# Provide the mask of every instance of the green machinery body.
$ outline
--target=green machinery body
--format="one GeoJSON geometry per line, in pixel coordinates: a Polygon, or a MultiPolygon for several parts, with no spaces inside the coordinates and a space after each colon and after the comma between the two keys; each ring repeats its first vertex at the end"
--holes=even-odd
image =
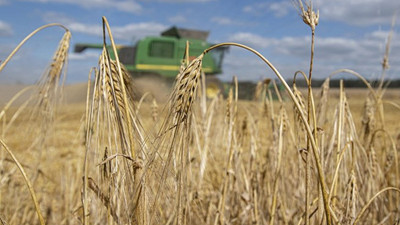
{"type": "MultiPolygon", "coordinates": [[[[138,41],[136,45],[128,46],[117,46],[119,59],[133,76],[143,76],[149,74],[155,74],[165,78],[174,79],[177,75],[185,53],[186,42],[189,41],[189,59],[192,60],[198,56],[206,49],[213,45],[206,41],[209,32],[195,30],[181,29],[173,27],[161,33],[161,36],[153,37],[146,37],[138,41]]],[[[204,56],[202,66],[204,73],[208,75],[215,75],[222,72],[222,61],[226,48],[220,48],[212,51],[204,56]]],[[[102,44],[75,44],[75,52],[81,52],[87,48],[103,48],[102,44]]],[[[110,51],[111,57],[114,58],[112,51],[110,51]]]]}

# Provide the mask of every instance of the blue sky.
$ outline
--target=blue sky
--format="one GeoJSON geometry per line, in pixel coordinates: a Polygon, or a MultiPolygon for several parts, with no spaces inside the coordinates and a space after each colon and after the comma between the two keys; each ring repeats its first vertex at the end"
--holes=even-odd
{"type": "MultiPolygon", "coordinates": [[[[55,22],[63,24],[72,31],[71,51],[75,43],[102,43],[101,17],[106,16],[118,44],[134,44],[136,40],[149,35],[156,35],[173,25],[180,27],[210,31],[209,42],[215,43],[233,41],[251,46],[268,58],[286,78],[291,78],[296,70],[308,71],[310,51],[310,28],[303,23],[298,10],[292,0],[275,1],[237,0],[0,0],[0,60],[4,60],[16,45],[28,34],[41,25],[55,22]]],[[[319,10],[320,16],[319,24],[316,29],[315,68],[313,78],[324,78],[334,71],[342,68],[353,69],[368,78],[378,78],[381,73],[381,64],[393,15],[400,10],[400,0],[318,0],[313,2],[315,8],[319,10]]],[[[29,83],[38,79],[49,63],[63,33],[60,28],[51,28],[40,33],[26,44],[0,74],[0,81],[29,83]]],[[[240,49],[232,47],[224,59],[222,80],[231,80],[234,74],[241,80],[257,80],[268,77],[275,77],[258,58],[240,49]]],[[[91,50],[80,54],[70,53],[68,66],[67,83],[86,81],[90,68],[96,66],[100,52],[91,50]]],[[[390,52],[390,70],[386,75],[390,78],[400,78],[400,38],[396,24],[390,52]]]]}

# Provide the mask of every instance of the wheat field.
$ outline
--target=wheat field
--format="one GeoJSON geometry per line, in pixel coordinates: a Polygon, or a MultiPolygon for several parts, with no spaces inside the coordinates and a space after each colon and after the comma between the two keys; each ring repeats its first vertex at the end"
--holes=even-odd
{"type": "MultiPolygon", "coordinates": [[[[304,6],[299,0],[302,19],[312,30],[310,72],[297,72],[297,79],[307,79],[308,88],[300,89],[294,84],[288,84],[276,68],[254,49],[237,43],[222,43],[212,47],[192,61],[185,59],[166,102],[158,102],[151,93],[140,96],[135,95],[135,80],[119,62],[118,57],[111,59],[108,47],[104,47],[96,68],[89,72],[88,84],[63,86],[71,32],[57,23],[65,32],[51,64],[37,83],[1,100],[0,207],[0,222],[4,224],[238,224],[400,224],[400,177],[399,173],[400,129],[398,118],[400,107],[399,90],[385,88],[385,79],[377,84],[371,84],[355,71],[347,70],[334,71],[320,88],[311,88],[314,46],[314,31],[318,23],[319,16],[309,4],[304,6]],[[203,55],[222,45],[242,48],[254,53],[274,72],[286,91],[277,92],[276,82],[259,81],[252,100],[238,100],[238,82],[234,76],[228,92],[212,99],[206,98],[205,77],[201,70],[203,55]],[[340,89],[329,88],[329,81],[337,73],[345,73],[363,80],[367,88],[361,89],[346,89],[342,82],[340,89]]],[[[104,41],[116,51],[111,29],[107,21],[103,17],[104,41]]],[[[383,74],[388,66],[384,59],[382,66],[383,74]]],[[[8,59],[0,66],[0,72],[7,63],[8,59]]]]}

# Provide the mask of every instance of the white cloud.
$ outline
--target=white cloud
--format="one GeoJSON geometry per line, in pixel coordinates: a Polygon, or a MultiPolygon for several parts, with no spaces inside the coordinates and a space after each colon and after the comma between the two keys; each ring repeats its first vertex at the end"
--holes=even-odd
{"type": "MultiPolygon", "coordinates": [[[[375,31],[357,39],[341,37],[316,37],[315,52],[315,72],[321,76],[326,76],[334,70],[344,68],[353,69],[368,77],[381,73],[381,61],[385,52],[385,48],[388,31],[375,31]]],[[[283,74],[292,74],[299,69],[306,70],[309,61],[310,53],[310,36],[298,37],[267,38],[250,33],[237,33],[232,36],[231,40],[237,42],[242,43],[254,48],[277,62],[286,63],[280,67],[283,74]],[[298,65],[295,71],[294,68],[296,64],[298,65]]],[[[391,44],[389,60],[391,74],[400,74],[400,37],[394,34],[391,44]]],[[[233,70],[239,73],[241,66],[233,70]]],[[[261,71],[261,67],[257,67],[258,69],[253,68],[251,69],[261,71]]]]}
{"type": "Polygon", "coordinates": [[[272,2],[274,3],[267,2],[257,3],[250,5],[245,6],[243,9],[244,12],[258,15],[262,15],[267,13],[269,12],[273,13],[275,17],[281,17],[286,16],[289,12],[289,10],[294,8],[292,3],[289,1],[282,1],[278,2],[272,2]]]}
{"type": "Polygon", "coordinates": [[[146,22],[142,23],[134,23],[128,24],[124,26],[118,27],[113,28],[113,32],[115,33],[115,37],[122,39],[129,40],[134,36],[134,37],[139,38],[152,35],[157,35],[157,36],[163,31],[167,29],[168,27],[162,24],[151,22],[146,22]],[[131,34],[133,35],[128,35],[131,34]]]}
{"type": "MultiPolygon", "coordinates": [[[[134,38],[138,39],[147,36],[154,35],[158,35],[168,27],[162,24],[153,22],[144,22],[140,23],[132,23],[121,26],[111,26],[111,30],[114,38],[121,40],[130,41],[134,38]]],[[[74,33],[75,32],[92,35],[98,36],[102,36],[103,33],[101,24],[97,24],[95,25],[91,24],[87,24],[79,22],[62,14],[53,12],[49,12],[44,14],[43,15],[43,19],[47,22],[56,22],[60,23],[64,25],[74,33]]]]}
{"type": "Polygon", "coordinates": [[[212,17],[210,21],[220,25],[244,25],[245,23],[233,20],[233,19],[226,17],[212,17]]]}
{"type": "Polygon", "coordinates": [[[13,34],[13,30],[11,26],[7,23],[4,23],[6,22],[0,20],[0,36],[11,36],[13,34]]]}
{"type": "MultiPolygon", "coordinates": [[[[400,12],[400,1],[396,0],[321,0],[314,1],[313,8],[320,11],[320,20],[339,21],[348,24],[360,26],[376,25],[379,24],[390,25],[393,16],[396,12],[400,12]]],[[[292,1],[287,0],[283,1],[275,2],[272,3],[268,2],[256,3],[243,7],[244,12],[255,15],[263,15],[271,13],[276,17],[281,17],[285,16],[292,11],[294,12],[297,10],[293,3],[298,1],[292,1]]]]}
{"type": "MultiPolygon", "coordinates": [[[[317,51],[323,51],[325,56],[330,56],[333,58],[345,55],[354,54],[358,52],[364,52],[362,53],[379,51],[385,44],[388,33],[387,31],[374,31],[360,39],[355,39],[340,37],[316,37],[315,47],[317,51]]],[[[309,54],[310,37],[306,36],[302,37],[289,37],[291,36],[280,38],[267,38],[251,33],[236,33],[229,38],[233,41],[243,43],[255,48],[266,48],[271,47],[277,52],[282,54],[296,56],[300,57],[309,54]]],[[[396,37],[392,41],[392,43],[400,40],[400,38],[396,37]]]]}
{"type": "Polygon", "coordinates": [[[186,17],[185,17],[181,15],[175,15],[177,16],[170,17],[168,20],[169,22],[177,24],[175,23],[182,23],[187,22],[187,21],[186,17]]]}
{"type": "Polygon", "coordinates": [[[95,8],[107,8],[114,9],[125,12],[134,13],[138,13],[142,11],[142,7],[136,2],[132,0],[25,0],[27,1],[45,3],[61,3],[77,5],[86,8],[90,9],[95,8]]]}
{"type": "Polygon", "coordinates": [[[72,61],[75,60],[81,60],[81,61],[85,60],[95,61],[99,59],[101,53],[101,49],[100,48],[98,52],[94,51],[86,51],[79,53],[72,52],[68,54],[68,60],[72,61]]]}
{"type": "Polygon", "coordinates": [[[216,1],[214,0],[146,0],[147,2],[150,1],[162,2],[175,3],[184,3],[199,2],[205,2],[216,1]]]}
{"type": "Polygon", "coordinates": [[[389,35],[389,31],[377,30],[378,31],[374,31],[369,34],[368,33],[368,37],[370,37],[372,39],[380,39],[378,40],[386,39],[388,36],[389,35]]]}
{"type": "Polygon", "coordinates": [[[276,17],[283,17],[287,15],[288,14],[290,9],[293,8],[293,4],[292,4],[288,1],[283,1],[281,2],[277,2],[270,4],[269,9],[276,17]]]}
{"type": "Polygon", "coordinates": [[[48,23],[58,23],[66,25],[75,22],[75,19],[69,17],[62,13],[58,12],[54,12],[48,11],[50,12],[41,13],[41,16],[44,21],[48,23]]]}
{"type": "Polygon", "coordinates": [[[6,0],[0,0],[0,5],[4,5],[8,4],[8,1],[6,0]]]}
{"type": "MultiPolygon", "coordinates": [[[[161,24],[149,22],[143,23],[133,23],[122,26],[115,26],[111,27],[112,35],[117,39],[129,41],[133,38],[141,38],[146,36],[155,35],[159,35],[159,33],[167,28],[167,27],[161,24]]],[[[77,32],[91,35],[102,36],[102,27],[89,24],[78,23],[76,22],[74,23],[67,24],[67,27],[73,31],[73,32],[77,32]]]]}
{"type": "Polygon", "coordinates": [[[393,16],[395,12],[400,10],[400,1],[394,0],[390,1],[386,0],[338,0],[333,1],[329,0],[319,0],[318,8],[320,9],[320,18],[344,22],[345,23],[355,25],[366,25],[385,24],[390,25],[393,16]]]}
{"type": "Polygon", "coordinates": [[[122,1],[114,3],[114,2],[109,1],[105,1],[105,6],[108,7],[114,7],[119,10],[122,11],[128,12],[137,13],[142,11],[142,7],[138,4],[133,1],[122,1]]]}
{"type": "Polygon", "coordinates": [[[221,25],[230,25],[234,23],[230,18],[224,17],[215,17],[211,18],[211,21],[221,25]]]}
{"type": "Polygon", "coordinates": [[[233,35],[230,39],[232,40],[230,41],[239,42],[248,45],[255,48],[264,48],[269,47],[269,46],[274,44],[275,42],[275,40],[270,38],[266,38],[252,33],[240,32],[242,33],[237,33],[233,35]]]}

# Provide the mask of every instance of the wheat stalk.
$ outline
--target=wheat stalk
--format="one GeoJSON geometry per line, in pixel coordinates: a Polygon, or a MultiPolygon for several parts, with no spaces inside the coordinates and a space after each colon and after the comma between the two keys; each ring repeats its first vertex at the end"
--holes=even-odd
{"type": "Polygon", "coordinates": [[[365,205],[359,212],[356,217],[352,225],[356,225],[358,223],[362,216],[373,201],[383,193],[389,191],[394,191],[399,193],[400,195],[400,189],[393,187],[386,187],[378,192],[371,198],[370,199],[365,205]]]}
{"type": "Polygon", "coordinates": [[[59,27],[63,28],[66,32],[70,32],[69,31],[66,27],[61,24],[56,23],[52,23],[40,27],[35,30],[24,38],[10,54],[3,62],[0,66],[0,72],[2,71],[7,64],[18,51],[30,38],[40,31],[50,27],[59,27]]]}
{"type": "Polygon", "coordinates": [[[13,162],[15,163],[23,176],[24,180],[27,185],[32,199],[34,203],[36,212],[40,223],[41,225],[45,225],[45,221],[42,215],[39,204],[37,199],[36,194],[31,183],[26,174],[25,171],[22,166],[12,152],[8,147],[3,141],[4,140],[0,140],[0,143],[11,157],[12,157],[13,162]]]}
{"type": "Polygon", "coordinates": [[[391,30],[388,35],[387,43],[386,44],[385,53],[382,62],[382,72],[379,83],[378,90],[378,91],[382,97],[384,90],[382,90],[384,81],[385,79],[385,74],[386,72],[389,68],[389,57],[391,40],[394,32],[394,30],[396,19],[396,14],[395,12],[392,19],[391,30]]]}
{"type": "Polygon", "coordinates": [[[322,85],[322,87],[320,93],[320,100],[318,105],[317,106],[317,116],[318,120],[317,123],[319,127],[323,127],[321,126],[324,125],[327,119],[326,114],[327,114],[328,106],[329,86],[330,78],[328,77],[324,82],[322,85]]]}
{"type": "MultiPolygon", "coordinates": [[[[82,199],[83,203],[84,215],[83,219],[84,224],[89,224],[89,204],[88,200],[89,176],[89,160],[88,155],[90,151],[95,150],[94,154],[97,155],[97,149],[101,149],[110,150],[110,156],[101,161],[107,160],[106,164],[98,164],[101,168],[106,166],[107,171],[112,171],[113,176],[105,175],[101,184],[106,191],[102,190],[109,200],[105,205],[107,209],[107,220],[111,223],[112,218],[118,215],[118,221],[141,224],[148,224],[147,215],[147,200],[146,179],[142,172],[147,146],[145,142],[145,135],[134,109],[133,100],[132,78],[123,66],[119,64],[118,56],[112,36],[111,31],[106,18],[103,18],[103,32],[108,31],[116,60],[111,59],[106,44],[104,35],[104,47],[99,59],[99,69],[96,73],[93,94],[90,104],[87,104],[86,141],[86,149],[84,165],[84,182],[82,199]],[[120,210],[127,212],[122,217],[120,210]],[[120,159],[116,158],[120,155],[126,156],[120,159]],[[122,201],[120,197],[126,198],[122,201]],[[135,151],[136,148],[141,151],[135,151]]],[[[109,152],[104,152],[101,156],[108,156],[109,152]]]]}
{"type": "Polygon", "coordinates": [[[235,136],[234,131],[237,114],[237,108],[238,84],[237,79],[238,78],[234,77],[233,82],[235,86],[235,94],[233,94],[233,90],[234,89],[230,88],[228,98],[226,110],[226,122],[228,126],[228,134],[227,132],[228,140],[227,147],[228,157],[226,164],[226,170],[223,184],[222,189],[222,195],[219,201],[218,206],[218,214],[216,215],[214,224],[220,223],[221,224],[225,224],[225,209],[226,199],[228,191],[228,187],[231,181],[231,173],[229,172],[232,168],[232,163],[234,151],[234,140],[235,136]]]}
{"type": "Polygon", "coordinates": [[[285,122],[284,115],[284,110],[281,106],[279,119],[278,140],[278,144],[277,149],[278,151],[277,162],[275,170],[274,188],[272,201],[270,223],[268,224],[274,224],[275,215],[277,204],[277,199],[279,183],[279,180],[281,176],[281,166],[283,150],[283,139],[285,122]]]}
{"type": "Polygon", "coordinates": [[[203,54],[187,64],[185,60],[181,66],[180,73],[176,76],[175,85],[168,103],[168,114],[163,123],[157,136],[157,139],[154,145],[154,151],[150,154],[149,159],[152,165],[152,170],[156,170],[156,158],[160,160],[161,166],[161,174],[158,174],[160,182],[158,183],[152,207],[153,214],[150,217],[150,223],[152,223],[160,195],[164,194],[162,189],[166,189],[168,183],[166,181],[170,172],[175,173],[176,179],[173,184],[176,193],[174,197],[175,201],[175,213],[171,214],[169,220],[173,221],[177,224],[184,224],[187,219],[188,213],[188,203],[189,199],[187,185],[188,174],[187,167],[187,159],[190,155],[188,148],[188,141],[192,134],[192,116],[193,105],[196,98],[202,72],[201,69],[203,54]],[[165,152],[161,152],[162,146],[166,146],[166,159],[161,156],[165,152]],[[172,171],[171,172],[169,166],[173,163],[172,171]]]}
{"type": "MultiPolygon", "coordinates": [[[[314,138],[312,130],[303,111],[301,114],[301,119],[306,128],[306,131],[310,139],[310,143],[312,148],[313,155],[316,162],[319,181],[323,193],[324,207],[325,212],[328,222],[330,219],[330,212],[328,204],[328,195],[325,178],[323,171],[322,166],[318,152],[316,141],[314,138]]],[[[239,47],[247,50],[254,53],[266,63],[273,71],[282,83],[293,102],[298,110],[300,111],[301,107],[294,94],[284,79],[276,68],[263,56],[255,50],[247,46],[235,43],[221,43],[208,48],[203,52],[206,53],[218,47],[226,45],[230,45],[239,47]]]]}
{"type": "Polygon", "coordinates": [[[373,102],[370,95],[366,98],[366,100],[364,104],[364,111],[362,121],[361,120],[362,126],[362,135],[365,143],[368,143],[372,133],[376,126],[375,113],[375,108],[373,102]]]}

